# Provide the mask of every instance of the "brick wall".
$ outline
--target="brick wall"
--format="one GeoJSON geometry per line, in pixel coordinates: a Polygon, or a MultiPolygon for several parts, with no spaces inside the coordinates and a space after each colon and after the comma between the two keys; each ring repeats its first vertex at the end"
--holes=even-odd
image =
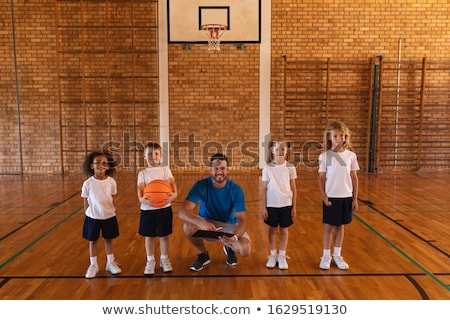
{"type": "MultiPolygon", "coordinates": [[[[327,1],[310,0],[306,1],[284,0],[273,0],[272,5],[272,75],[271,129],[277,135],[285,135],[287,108],[284,104],[284,71],[285,61],[297,61],[323,65],[325,71],[328,58],[336,65],[354,66],[380,56],[394,69],[384,74],[384,113],[378,123],[381,129],[379,133],[378,157],[381,170],[417,170],[420,140],[422,140],[422,157],[428,157],[421,162],[421,168],[450,169],[449,155],[438,154],[450,147],[445,138],[440,138],[429,129],[423,132],[424,137],[419,137],[421,66],[423,56],[433,63],[427,67],[425,82],[424,122],[428,128],[439,127],[444,136],[450,134],[450,120],[449,106],[450,70],[450,2],[441,0],[419,1],[415,0],[395,1],[357,1],[353,0],[327,1]],[[399,53],[401,62],[405,64],[401,73],[400,89],[397,97],[399,53]],[[395,123],[396,107],[400,110],[400,125],[395,123]],[[401,148],[394,147],[394,139],[401,140],[401,148]],[[440,92],[438,101],[436,92],[440,92]],[[439,61],[444,63],[437,67],[439,61]]],[[[332,66],[329,92],[342,94],[351,93],[349,97],[339,102],[338,98],[329,97],[319,102],[311,102],[301,110],[297,110],[297,126],[288,133],[297,132],[297,147],[304,146],[305,138],[314,139],[311,134],[320,142],[322,132],[328,122],[336,119],[345,121],[357,136],[357,152],[365,163],[368,121],[362,120],[370,115],[370,104],[352,104],[357,89],[368,85],[363,76],[356,83],[357,76],[348,77],[348,71],[339,75],[338,68],[332,66]],[[311,109],[315,112],[313,121],[304,120],[311,117],[311,109]],[[325,114],[325,103],[330,110],[325,114]]],[[[315,92],[327,90],[325,86],[326,79],[319,83],[308,75],[314,77],[311,73],[303,73],[297,78],[299,88],[315,92]]],[[[292,81],[289,88],[295,87],[296,83],[292,81]]]]}
{"type": "MultiPolygon", "coordinates": [[[[11,1],[1,2],[0,57],[0,174],[63,172],[78,171],[85,151],[101,148],[108,140],[123,164],[122,170],[133,170],[142,164],[141,148],[144,143],[159,138],[158,118],[157,61],[155,34],[155,1],[135,1],[14,0],[15,47],[11,1]],[[79,28],[81,19],[85,28],[79,28]]],[[[283,135],[286,124],[284,100],[284,57],[290,61],[303,60],[314,62],[327,60],[361,62],[380,55],[386,60],[396,62],[400,48],[403,61],[419,61],[426,56],[428,61],[448,63],[450,50],[450,5],[447,0],[413,1],[366,0],[318,1],[272,0],[271,130],[274,135],[283,135]]],[[[193,44],[191,50],[183,50],[180,44],[169,44],[169,94],[170,138],[178,153],[172,152],[171,165],[176,169],[195,169],[203,165],[206,155],[221,149],[231,155],[234,167],[253,167],[258,138],[259,100],[259,44],[247,44],[247,50],[238,50],[232,45],[223,45],[220,53],[208,51],[205,45],[193,44]]],[[[436,84],[444,101],[450,100],[448,71],[432,72],[429,84],[436,84]]],[[[351,128],[357,132],[364,132],[367,122],[357,122],[351,128]]],[[[440,131],[449,134],[450,123],[440,121],[440,131]]],[[[318,133],[327,124],[322,120],[312,124],[318,133]]],[[[437,108],[437,118],[447,117],[447,108],[437,108]]],[[[367,106],[354,106],[354,112],[366,112],[367,106]]],[[[437,141],[438,147],[445,148],[447,142],[437,141]]],[[[448,167],[448,162],[443,161],[437,168],[448,167]]],[[[303,127],[293,128],[301,136],[303,127]]],[[[424,144],[437,142],[424,139],[424,144]]]]}
{"type": "Polygon", "coordinates": [[[258,140],[259,88],[259,46],[255,44],[248,44],[246,50],[238,50],[232,45],[222,45],[220,52],[208,51],[205,45],[192,45],[190,50],[182,50],[181,44],[170,45],[169,54],[170,129],[172,135],[179,135],[179,143],[171,143],[174,150],[174,169],[187,170],[195,169],[209,165],[208,158],[214,152],[226,152],[232,165],[237,167],[258,168],[257,146],[258,140]]]}

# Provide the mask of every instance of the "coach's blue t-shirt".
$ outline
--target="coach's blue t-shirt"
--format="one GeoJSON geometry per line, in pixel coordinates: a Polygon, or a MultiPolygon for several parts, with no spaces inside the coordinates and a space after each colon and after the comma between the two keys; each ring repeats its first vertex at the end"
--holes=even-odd
{"type": "Polygon", "coordinates": [[[242,212],[246,211],[244,193],[241,187],[231,180],[227,179],[226,184],[223,188],[215,188],[212,183],[212,176],[198,181],[193,185],[186,198],[188,200],[199,205],[198,215],[204,218],[237,225],[238,221],[235,215],[235,212],[242,212]]]}

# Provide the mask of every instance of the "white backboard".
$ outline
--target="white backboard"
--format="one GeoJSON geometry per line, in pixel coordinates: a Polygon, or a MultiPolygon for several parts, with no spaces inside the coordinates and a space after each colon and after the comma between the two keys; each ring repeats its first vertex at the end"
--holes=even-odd
{"type": "Polygon", "coordinates": [[[207,43],[207,38],[204,31],[201,31],[200,27],[205,24],[221,24],[226,25],[228,29],[223,35],[221,39],[221,43],[260,43],[261,17],[261,0],[168,0],[168,39],[169,43],[207,43]]]}

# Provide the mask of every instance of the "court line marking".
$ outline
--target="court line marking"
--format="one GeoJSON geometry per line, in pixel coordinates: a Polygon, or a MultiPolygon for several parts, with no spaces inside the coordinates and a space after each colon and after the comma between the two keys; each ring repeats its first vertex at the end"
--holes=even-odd
{"type": "MultiPolygon", "coordinates": [[[[118,280],[139,279],[153,279],[157,280],[174,278],[173,280],[180,279],[216,278],[272,278],[270,279],[279,278],[337,278],[342,277],[347,278],[370,277],[376,278],[397,277],[404,277],[416,290],[422,300],[430,300],[430,298],[426,292],[413,277],[427,277],[427,275],[423,273],[409,273],[379,274],[299,274],[249,274],[227,275],[220,274],[212,275],[197,274],[183,275],[153,275],[149,276],[141,275],[123,275],[97,276],[96,279],[114,279],[118,280]]],[[[63,279],[61,280],[74,279],[82,279],[86,280],[84,276],[9,276],[4,279],[0,285],[0,289],[11,280],[28,280],[33,279],[54,280],[63,279]]],[[[440,299],[439,297],[432,299],[440,299]]]]}
{"type": "MultiPolygon", "coordinates": [[[[413,276],[422,277],[426,277],[427,274],[418,272],[412,273],[338,273],[294,273],[272,274],[203,274],[200,272],[191,272],[191,274],[172,274],[174,273],[167,274],[143,275],[126,275],[122,274],[116,275],[97,275],[95,279],[99,278],[112,279],[141,278],[147,279],[158,278],[162,279],[175,278],[236,278],[259,277],[265,278],[266,277],[272,278],[273,277],[333,277],[391,277],[409,277],[413,276]]],[[[49,276],[29,275],[27,276],[2,276],[6,279],[86,279],[84,275],[68,276],[49,276]]],[[[450,273],[443,273],[439,275],[450,276],[450,273]]]]}
{"type": "MultiPolygon", "coordinates": [[[[76,192],[67,198],[62,201],[63,202],[54,203],[48,206],[42,207],[40,208],[48,208],[47,210],[37,215],[33,218],[32,219],[27,221],[11,231],[0,238],[0,242],[1,241],[12,235],[20,230],[26,226],[37,220],[55,209],[59,207],[64,203],[76,196],[80,192],[76,192]]],[[[2,265],[0,265],[0,270],[2,267],[2,265]]],[[[23,208],[21,207],[16,207],[19,208],[23,208]]],[[[31,207],[34,208],[36,207],[31,207]]]]}
{"type": "Polygon", "coordinates": [[[57,228],[63,223],[77,213],[85,207],[81,206],[74,211],[65,217],[63,219],[43,233],[42,234],[16,253],[0,265],[0,269],[1,269],[19,256],[34,245],[43,238],[57,228]]]}
{"type": "MultiPolygon", "coordinates": [[[[360,217],[356,214],[352,214],[355,218],[369,229],[390,246],[404,257],[421,270],[436,282],[448,291],[450,291],[450,285],[445,283],[438,278],[431,272],[424,267],[412,258],[388,239],[375,229],[367,223],[360,217]]],[[[375,208],[374,209],[375,211],[381,214],[386,217],[382,212],[375,208]]],[[[394,219],[393,222],[397,222],[394,219]]],[[[427,240],[426,243],[430,243],[427,240]]],[[[368,207],[372,208],[371,206],[368,207]]],[[[399,225],[402,227],[404,226],[399,225]]]]}
{"type": "MultiPolygon", "coordinates": [[[[371,201],[357,199],[366,205],[372,210],[378,213],[395,224],[403,229],[426,244],[427,244],[448,258],[450,258],[450,254],[446,252],[442,249],[434,245],[432,240],[426,239],[421,236],[402,224],[398,221],[404,221],[402,220],[394,219],[390,217],[383,211],[375,207],[375,203],[374,205],[371,201]]],[[[399,212],[402,213],[404,212],[399,212]]]]}
{"type": "MultiPolygon", "coordinates": [[[[444,283],[433,274],[410,257],[381,234],[364,221],[358,215],[354,214],[355,218],[398,252],[420,269],[427,275],[440,285],[449,291],[450,291],[450,286],[444,283]]],[[[26,246],[5,262],[0,265],[0,270],[9,263],[31,247],[51,232],[57,228],[68,219],[80,211],[84,207],[80,206],[78,208],[26,246]]],[[[290,276],[288,277],[297,276],[318,276],[323,277],[334,276],[362,276],[355,274],[346,275],[344,274],[313,274],[295,275],[291,274],[283,275],[273,275],[269,274],[267,275],[202,275],[202,277],[257,277],[290,276]]],[[[63,203],[76,196],[79,192],[77,192],[56,206],[52,206],[46,211],[36,217],[40,217],[58,207],[63,203]]],[[[149,278],[144,276],[105,276],[100,278],[122,278],[126,277],[149,278]]],[[[406,276],[413,284],[419,292],[423,291],[420,286],[418,287],[413,283],[419,284],[411,279],[413,278],[408,278],[408,274],[396,274],[399,275],[406,276]]],[[[384,213],[378,209],[374,208],[372,204],[370,205],[360,200],[363,203],[372,209],[386,217],[384,213]]],[[[31,277],[34,278],[85,278],[83,277],[76,276],[74,277],[31,277]]],[[[177,277],[193,277],[193,275],[186,275],[184,276],[155,276],[158,277],[164,278],[177,277]]],[[[13,278],[17,279],[26,277],[7,277],[8,280],[13,278]]],[[[398,224],[395,220],[389,219],[394,223],[398,224]]],[[[368,274],[374,276],[380,276],[373,274],[368,274]]],[[[405,228],[405,227],[399,224],[400,227],[405,228]]],[[[422,274],[414,274],[417,275],[424,275],[422,274]]],[[[35,220],[36,218],[30,221],[30,222],[35,220]]],[[[410,230],[406,228],[407,231],[411,231],[410,230]]],[[[384,276],[388,274],[381,274],[384,276]]],[[[5,279],[6,282],[9,281],[5,279]]]]}

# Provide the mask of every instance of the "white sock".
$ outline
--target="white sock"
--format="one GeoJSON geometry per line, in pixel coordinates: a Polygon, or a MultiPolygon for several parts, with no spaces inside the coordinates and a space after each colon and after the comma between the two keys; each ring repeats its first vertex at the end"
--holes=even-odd
{"type": "Polygon", "coordinates": [[[286,256],[286,250],[280,250],[279,253],[280,256],[286,256]]]}
{"type": "Polygon", "coordinates": [[[334,247],[333,252],[333,256],[341,256],[341,247],[334,247]]]}
{"type": "Polygon", "coordinates": [[[93,265],[98,265],[97,258],[97,256],[93,257],[90,257],[90,264],[93,265]]]}
{"type": "Polygon", "coordinates": [[[331,252],[330,249],[324,249],[323,252],[323,256],[325,257],[329,256],[327,257],[331,256],[331,252]]]}
{"type": "Polygon", "coordinates": [[[107,257],[107,263],[111,263],[114,262],[115,258],[114,259],[114,254],[108,254],[107,257]]]}
{"type": "Polygon", "coordinates": [[[155,256],[153,255],[151,256],[147,256],[147,261],[155,261],[155,256]]]}
{"type": "Polygon", "coordinates": [[[270,250],[270,255],[277,255],[277,251],[275,248],[274,250],[270,250]]]}
{"type": "Polygon", "coordinates": [[[161,260],[168,259],[168,255],[163,255],[161,254],[160,258],[161,260]]]}

